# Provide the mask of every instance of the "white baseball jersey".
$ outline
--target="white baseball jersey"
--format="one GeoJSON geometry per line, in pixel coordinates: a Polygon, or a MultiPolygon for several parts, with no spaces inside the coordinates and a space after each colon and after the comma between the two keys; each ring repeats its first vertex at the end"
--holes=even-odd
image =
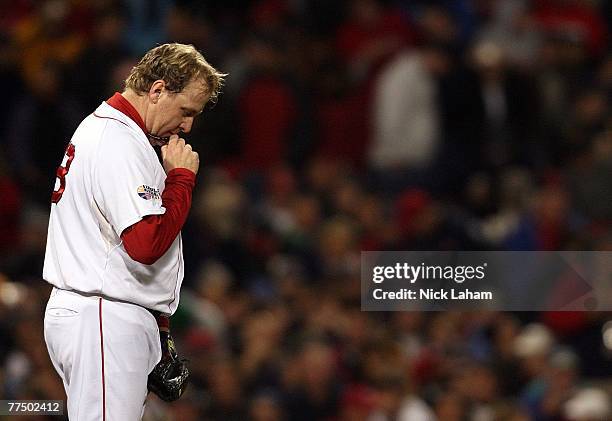
{"type": "Polygon", "coordinates": [[[179,234],[165,254],[153,265],[146,265],[131,259],[122,245],[121,232],[148,215],[157,215],[165,212],[161,199],[166,177],[165,171],[142,129],[130,118],[106,103],[102,103],[93,114],[84,119],[73,135],[57,179],[52,203],[43,273],[43,278],[58,288],[102,296],[135,304],[172,315],[179,304],[179,293],[184,273],[181,235],[179,234]]]}

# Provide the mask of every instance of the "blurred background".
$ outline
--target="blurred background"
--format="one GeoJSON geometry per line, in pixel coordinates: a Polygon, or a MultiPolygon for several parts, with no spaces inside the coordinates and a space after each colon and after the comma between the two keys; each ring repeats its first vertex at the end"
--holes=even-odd
{"type": "Polygon", "coordinates": [[[599,312],[519,313],[492,312],[398,313],[360,312],[360,250],[612,250],[612,56],[610,46],[611,1],[600,0],[341,0],[198,1],[194,0],[0,0],[0,259],[0,396],[4,399],[65,399],[63,388],[50,363],[42,335],[42,315],[50,288],[41,278],[53,176],[77,123],[117,90],[138,58],[151,47],[167,41],[193,43],[215,67],[230,74],[217,106],[202,115],[186,138],[199,151],[202,162],[190,217],[184,229],[186,272],[180,308],[171,323],[179,351],[191,360],[192,382],[184,398],[170,405],[151,397],[145,417],[147,421],[193,420],[470,421],[612,420],[612,314],[599,312]]]}

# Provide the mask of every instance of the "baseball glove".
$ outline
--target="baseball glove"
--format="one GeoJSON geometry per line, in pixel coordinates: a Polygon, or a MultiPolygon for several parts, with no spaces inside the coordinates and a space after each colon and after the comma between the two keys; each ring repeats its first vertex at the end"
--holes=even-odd
{"type": "Polygon", "coordinates": [[[189,375],[189,371],[186,364],[187,360],[178,357],[172,337],[168,330],[160,330],[160,338],[162,353],[162,357],[160,361],[148,376],[148,390],[154,393],[161,399],[168,402],[174,401],[181,397],[186,388],[189,375]]]}

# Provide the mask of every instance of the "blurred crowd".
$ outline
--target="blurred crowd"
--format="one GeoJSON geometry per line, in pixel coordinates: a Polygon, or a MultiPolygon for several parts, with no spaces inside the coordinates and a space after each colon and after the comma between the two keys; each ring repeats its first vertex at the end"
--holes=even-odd
{"type": "Polygon", "coordinates": [[[601,0],[262,0],[258,1],[136,0],[0,0],[0,72],[4,94],[0,106],[0,398],[5,399],[65,399],[63,388],[50,363],[42,336],[42,313],[51,288],[41,279],[51,192],[64,149],[79,122],[116,91],[121,91],[129,70],[146,50],[167,40],[194,44],[215,67],[230,74],[219,102],[203,114],[186,137],[203,160],[190,216],[184,231],[186,273],[181,304],[171,323],[180,353],[190,359],[193,380],[185,396],[173,405],[151,398],[144,418],[148,421],[192,420],[467,421],[612,420],[612,315],[600,312],[507,312],[381,313],[360,311],[360,250],[612,250],[612,75],[611,32],[612,2],[601,0]]]}

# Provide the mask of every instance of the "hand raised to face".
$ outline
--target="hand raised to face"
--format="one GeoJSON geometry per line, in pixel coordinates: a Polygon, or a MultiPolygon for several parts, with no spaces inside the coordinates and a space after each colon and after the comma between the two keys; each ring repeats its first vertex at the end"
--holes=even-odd
{"type": "Polygon", "coordinates": [[[186,144],[185,140],[177,135],[172,135],[167,145],[162,146],[161,150],[163,166],[166,172],[167,173],[176,168],[185,168],[197,174],[199,167],[199,156],[197,152],[193,151],[191,145],[186,144]]]}

